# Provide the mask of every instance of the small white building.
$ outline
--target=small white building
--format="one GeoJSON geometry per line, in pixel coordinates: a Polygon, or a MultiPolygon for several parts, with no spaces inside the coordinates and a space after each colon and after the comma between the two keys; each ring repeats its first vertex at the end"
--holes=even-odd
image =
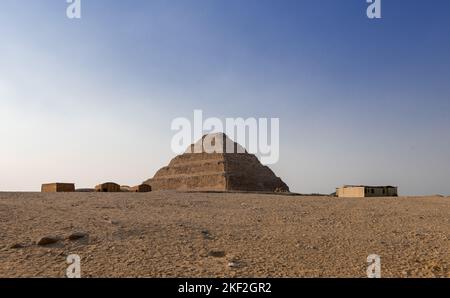
{"type": "Polygon", "coordinates": [[[375,186],[353,185],[344,185],[343,187],[337,188],[336,193],[337,197],[350,198],[354,198],[375,197],[398,197],[398,188],[393,186],[375,186]]]}

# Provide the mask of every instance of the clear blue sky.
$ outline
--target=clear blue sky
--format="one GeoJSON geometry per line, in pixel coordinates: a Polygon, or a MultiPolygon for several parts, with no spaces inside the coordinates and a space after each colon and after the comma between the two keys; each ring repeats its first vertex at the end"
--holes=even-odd
{"type": "Polygon", "coordinates": [[[68,20],[65,14],[65,0],[0,0],[0,190],[39,190],[41,183],[55,181],[76,182],[78,187],[89,187],[109,179],[124,184],[137,184],[150,177],[173,157],[169,144],[174,133],[169,125],[175,117],[192,117],[194,109],[203,109],[206,117],[279,117],[281,125],[281,160],[271,168],[295,191],[331,193],[340,184],[393,184],[399,186],[401,194],[450,194],[450,2],[446,0],[382,0],[382,20],[369,20],[365,14],[367,3],[361,0],[82,0],[82,20],[68,20]]]}

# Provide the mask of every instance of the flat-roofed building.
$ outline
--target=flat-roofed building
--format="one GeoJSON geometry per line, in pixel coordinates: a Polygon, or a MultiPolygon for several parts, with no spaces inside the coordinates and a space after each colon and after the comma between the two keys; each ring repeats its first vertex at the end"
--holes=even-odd
{"type": "Polygon", "coordinates": [[[41,188],[41,192],[45,193],[64,192],[75,192],[75,184],[71,183],[49,183],[47,184],[42,184],[41,188]]]}
{"type": "Polygon", "coordinates": [[[393,186],[376,186],[354,185],[344,185],[343,187],[337,188],[336,193],[337,197],[352,198],[377,197],[398,197],[398,188],[393,186]]]}

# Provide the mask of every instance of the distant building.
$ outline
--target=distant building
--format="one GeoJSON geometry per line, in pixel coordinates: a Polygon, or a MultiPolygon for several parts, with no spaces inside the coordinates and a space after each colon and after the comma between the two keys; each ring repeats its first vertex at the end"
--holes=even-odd
{"type": "Polygon", "coordinates": [[[131,187],[127,185],[121,185],[120,188],[121,192],[131,192],[131,187]]]}
{"type": "Polygon", "coordinates": [[[147,192],[151,192],[152,190],[151,186],[146,184],[140,184],[142,185],[135,186],[130,188],[130,191],[133,192],[143,192],[141,193],[147,192]]]}
{"type": "Polygon", "coordinates": [[[50,183],[48,184],[43,184],[41,187],[41,192],[46,193],[66,192],[75,192],[75,184],[71,183],[50,183]]]}
{"type": "Polygon", "coordinates": [[[352,198],[376,197],[394,197],[398,196],[398,188],[391,186],[375,186],[353,185],[346,185],[337,189],[336,192],[337,197],[352,198]]]}
{"type": "Polygon", "coordinates": [[[95,187],[95,191],[98,192],[121,192],[121,188],[118,184],[110,182],[108,182],[106,183],[100,184],[95,187]]]}

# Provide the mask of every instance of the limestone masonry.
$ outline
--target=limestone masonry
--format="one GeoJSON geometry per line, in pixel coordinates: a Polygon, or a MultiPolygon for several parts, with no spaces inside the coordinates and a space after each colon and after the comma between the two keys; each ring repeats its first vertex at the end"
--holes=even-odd
{"type": "Polygon", "coordinates": [[[143,182],[151,186],[153,191],[164,190],[182,190],[205,191],[246,191],[269,192],[289,192],[289,187],[266,166],[262,165],[256,156],[247,152],[238,144],[232,141],[224,134],[215,134],[212,139],[212,145],[220,150],[214,151],[219,153],[206,153],[211,151],[206,149],[210,144],[206,144],[205,139],[210,140],[212,135],[204,136],[198,143],[191,145],[187,152],[174,158],[169,164],[158,171],[153,178],[143,182]],[[240,150],[235,152],[244,152],[242,153],[227,153],[226,146],[240,150]]]}

